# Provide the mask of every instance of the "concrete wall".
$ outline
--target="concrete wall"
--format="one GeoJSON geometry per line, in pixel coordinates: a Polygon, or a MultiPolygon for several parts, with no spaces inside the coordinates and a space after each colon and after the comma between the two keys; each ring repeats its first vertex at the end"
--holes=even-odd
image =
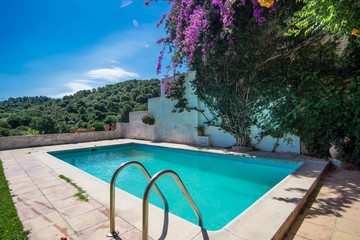
{"type": "MultiPolygon", "coordinates": [[[[173,113],[175,102],[166,98],[162,93],[161,97],[148,99],[148,113],[155,117],[155,126],[150,126],[142,123],[141,118],[147,113],[146,111],[138,112],[131,112],[129,117],[130,123],[121,123],[122,136],[126,138],[132,138],[179,143],[190,144],[195,144],[197,133],[195,127],[203,124],[206,120],[201,113],[195,111],[179,113],[173,113]]],[[[220,129],[215,127],[207,127],[205,131],[205,135],[209,136],[209,141],[211,146],[228,147],[235,145],[236,141],[234,137],[220,129]]],[[[211,115],[208,109],[198,99],[191,87],[190,80],[195,78],[195,72],[188,72],[185,77],[186,83],[185,82],[186,90],[185,96],[188,100],[188,106],[204,110],[207,117],[211,119],[211,115]]],[[[300,142],[298,137],[294,136],[287,136],[293,139],[292,144],[288,145],[283,139],[280,139],[276,152],[291,152],[300,153],[300,142]]],[[[273,138],[266,136],[256,146],[259,150],[271,151],[277,141],[273,138]]],[[[252,143],[257,143],[255,137],[259,131],[255,126],[251,128],[252,143]]],[[[168,82],[172,78],[168,78],[163,80],[168,82]]],[[[163,86],[161,86],[161,91],[163,94],[163,86]]]]}
{"type": "Polygon", "coordinates": [[[121,130],[117,131],[102,131],[96,132],[76,133],[54,134],[49,134],[29,136],[18,136],[4,137],[0,137],[0,150],[5,150],[10,149],[41,146],[51,145],[73,143],[85,142],[103,140],[117,139],[121,137],[121,130]]]}

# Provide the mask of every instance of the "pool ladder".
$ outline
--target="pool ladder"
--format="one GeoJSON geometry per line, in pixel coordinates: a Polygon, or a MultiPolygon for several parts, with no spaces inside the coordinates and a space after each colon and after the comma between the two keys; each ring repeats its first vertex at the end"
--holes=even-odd
{"type": "Polygon", "coordinates": [[[201,214],[182,181],[175,171],[169,170],[165,170],[157,172],[152,178],[144,166],[140,163],[136,161],[129,161],[124,163],[115,171],[111,180],[110,187],[110,231],[105,234],[109,237],[116,237],[119,233],[119,231],[115,229],[115,184],[118,174],[126,167],[131,165],[136,166],[141,169],[141,170],[149,181],[146,187],[143,195],[142,218],[142,240],[148,240],[148,201],[151,189],[154,187],[155,190],[164,203],[165,207],[165,211],[169,211],[168,203],[164,196],[158,187],[155,182],[161,177],[165,175],[169,175],[173,177],[176,182],[187,199],[198,218],[200,227],[203,228],[203,220],[201,214]]]}

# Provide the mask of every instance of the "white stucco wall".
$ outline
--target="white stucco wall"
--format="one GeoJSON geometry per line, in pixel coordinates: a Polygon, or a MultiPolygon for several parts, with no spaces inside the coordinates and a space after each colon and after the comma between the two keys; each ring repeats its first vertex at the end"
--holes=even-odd
{"type": "MultiPolygon", "coordinates": [[[[129,118],[130,122],[121,125],[122,133],[123,137],[142,139],[190,144],[195,144],[197,133],[195,127],[202,124],[207,121],[202,114],[195,111],[178,113],[172,113],[175,104],[172,100],[168,99],[162,94],[161,97],[148,99],[148,111],[155,119],[155,126],[150,126],[142,123],[141,119],[147,112],[131,112],[129,118]]],[[[207,127],[205,131],[205,135],[209,136],[210,145],[221,147],[229,147],[235,145],[236,141],[234,137],[220,129],[215,127],[207,127]]],[[[185,96],[188,100],[189,107],[196,107],[205,111],[206,116],[211,120],[211,115],[209,111],[193,92],[190,82],[195,76],[195,72],[188,72],[185,77],[186,92],[185,96]]],[[[290,146],[281,138],[279,142],[280,145],[276,148],[276,152],[291,152],[300,153],[300,142],[298,137],[294,136],[290,136],[293,140],[290,146]]],[[[276,139],[266,136],[255,147],[261,150],[268,151],[273,150],[276,139]]],[[[254,125],[251,129],[251,135],[256,137],[258,130],[254,125]]],[[[256,139],[252,139],[253,143],[257,143],[256,139]]],[[[161,91],[163,93],[163,85],[161,91]]],[[[172,78],[169,78],[164,81],[172,78]]]]}

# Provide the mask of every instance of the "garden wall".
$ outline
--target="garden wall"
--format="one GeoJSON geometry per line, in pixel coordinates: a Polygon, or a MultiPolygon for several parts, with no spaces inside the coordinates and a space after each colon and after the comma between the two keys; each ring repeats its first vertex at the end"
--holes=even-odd
{"type": "Polygon", "coordinates": [[[4,137],[0,137],[0,150],[14,149],[19,148],[33,147],[51,145],[72,143],[76,143],[93,141],[104,140],[117,139],[121,137],[121,130],[115,131],[100,131],[96,132],[74,133],[54,134],[50,134],[27,136],[18,136],[4,137]]]}
{"type": "MultiPolygon", "coordinates": [[[[206,120],[201,113],[195,111],[178,113],[173,113],[175,103],[161,94],[161,97],[148,99],[148,111],[134,112],[130,112],[129,117],[129,123],[121,123],[121,135],[125,138],[130,138],[169,142],[189,144],[196,144],[196,139],[197,133],[195,127],[203,124],[206,120]],[[155,117],[155,125],[152,126],[143,124],[141,118],[148,113],[155,117]]],[[[207,127],[204,134],[209,137],[209,144],[213,146],[224,147],[228,147],[233,146],[236,142],[235,138],[229,134],[215,127],[207,127]]],[[[211,118],[211,114],[204,104],[198,100],[191,87],[190,81],[195,77],[195,72],[187,72],[185,79],[186,92],[185,96],[188,100],[188,106],[204,110],[206,115],[211,118]]],[[[279,145],[276,150],[278,152],[291,152],[300,153],[300,142],[298,137],[289,135],[293,142],[289,145],[280,138],[279,145]]],[[[266,135],[256,146],[259,150],[271,151],[276,143],[276,139],[266,135]]],[[[254,137],[258,134],[258,129],[254,126],[251,133],[253,144],[257,143],[254,137]]],[[[164,91],[163,86],[161,86],[161,93],[164,91]]]]}

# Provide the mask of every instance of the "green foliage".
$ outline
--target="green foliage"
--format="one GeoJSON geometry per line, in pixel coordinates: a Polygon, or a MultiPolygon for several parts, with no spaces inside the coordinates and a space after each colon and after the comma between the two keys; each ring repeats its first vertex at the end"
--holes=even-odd
{"type": "Polygon", "coordinates": [[[55,127],[57,133],[68,133],[71,127],[70,125],[66,124],[66,121],[62,121],[60,122],[56,122],[55,127]]]}
{"type": "Polygon", "coordinates": [[[39,131],[42,133],[48,134],[51,133],[55,133],[56,131],[55,126],[56,122],[54,118],[48,115],[42,115],[44,116],[32,118],[34,119],[30,122],[30,127],[39,131]]]}
{"type": "Polygon", "coordinates": [[[23,231],[23,227],[17,215],[17,211],[16,210],[8,187],[8,183],[5,178],[2,162],[0,160],[0,239],[9,240],[24,240],[28,239],[27,235],[29,234],[29,231],[23,231]]]}
{"type": "Polygon", "coordinates": [[[153,125],[155,124],[155,120],[153,116],[149,114],[147,114],[142,117],[142,121],[144,124],[153,125]]]}
{"type": "Polygon", "coordinates": [[[39,135],[39,131],[29,128],[28,129],[27,131],[23,131],[22,134],[22,135],[26,136],[39,135]]]}
{"type": "Polygon", "coordinates": [[[21,122],[21,117],[17,115],[12,115],[8,117],[6,121],[7,121],[7,123],[12,127],[10,128],[15,128],[21,126],[22,124],[21,125],[22,120],[21,122]]]}
{"type": "Polygon", "coordinates": [[[7,128],[0,127],[0,136],[9,136],[10,134],[9,129],[7,128]]]}
{"type": "MultiPolygon", "coordinates": [[[[131,111],[142,111],[147,110],[147,98],[160,97],[159,80],[155,79],[150,80],[131,80],[91,90],[82,90],[70,96],[65,96],[61,99],[53,99],[45,97],[33,97],[13,98],[0,102],[0,127],[8,129],[10,135],[20,135],[30,127],[38,131],[46,133],[67,133],[71,127],[84,128],[91,128],[89,124],[95,124],[96,130],[104,130],[104,123],[106,116],[113,116],[111,122],[115,123],[114,119],[122,121],[122,119],[128,122],[128,113],[131,111]],[[55,122],[54,126],[44,126],[39,120],[44,116],[51,116],[55,122]],[[53,127],[53,131],[49,128],[53,127]],[[48,130],[44,131],[45,127],[48,130]]],[[[6,134],[8,130],[1,130],[6,134]]]]}
{"type": "Polygon", "coordinates": [[[105,126],[104,122],[94,121],[96,122],[91,123],[89,127],[91,128],[94,127],[95,129],[95,131],[102,131],[106,130],[104,128],[104,124],[105,126]]]}
{"type": "Polygon", "coordinates": [[[272,121],[278,128],[278,132],[288,132],[300,136],[310,154],[320,157],[328,157],[329,143],[350,137],[350,143],[345,151],[341,151],[341,158],[345,160],[356,164],[360,167],[360,152],[359,131],[358,122],[360,122],[359,110],[360,80],[359,76],[360,70],[360,50],[358,45],[350,43],[345,51],[340,57],[333,49],[337,49],[337,42],[331,41],[325,42],[321,38],[311,44],[304,47],[297,53],[296,57],[289,61],[284,58],[282,62],[287,67],[282,69],[269,66],[272,70],[268,77],[274,78],[276,76],[279,81],[275,81],[277,88],[273,88],[278,94],[270,108],[270,114],[272,121]]]}
{"type": "Polygon", "coordinates": [[[115,116],[111,115],[107,115],[109,116],[106,116],[105,121],[104,119],[105,124],[115,124],[116,123],[116,119],[115,116]]]}
{"type": "MultiPolygon", "coordinates": [[[[289,31],[290,34],[294,34],[305,33],[305,34],[316,33],[323,31],[329,32],[334,35],[343,35],[350,36],[354,28],[359,30],[360,14],[360,0],[348,0],[344,1],[334,0],[319,1],[315,0],[297,0],[304,4],[303,8],[299,11],[295,13],[293,18],[290,24],[292,27],[289,31]]],[[[356,38],[359,40],[358,36],[352,36],[352,38],[356,38]]]]}
{"type": "Polygon", "coordinates": [[[122,109],[121,113],[120,114],[120,118],[121,122],[129,122],[129,112],[133,111],[132,110],[132,108],[129,104],[125,104],[122,109]]]}
{"type": "Polygon", "coordinates": [[[64,180],[78,190],[78,192],[72,196],[79,198],[78,199],[82,201],[88,202],[88,196],[84,190],[76,184],[70,179],[66,177],[63,175],[59,175],[59,178],[64,180]]]}
{"type": "Polygon", "coordinates": [[[5,128],[11,128],[11,126],[7,123],[5,121],[1,121],[0,119],[0,127],[5,128]]]}

